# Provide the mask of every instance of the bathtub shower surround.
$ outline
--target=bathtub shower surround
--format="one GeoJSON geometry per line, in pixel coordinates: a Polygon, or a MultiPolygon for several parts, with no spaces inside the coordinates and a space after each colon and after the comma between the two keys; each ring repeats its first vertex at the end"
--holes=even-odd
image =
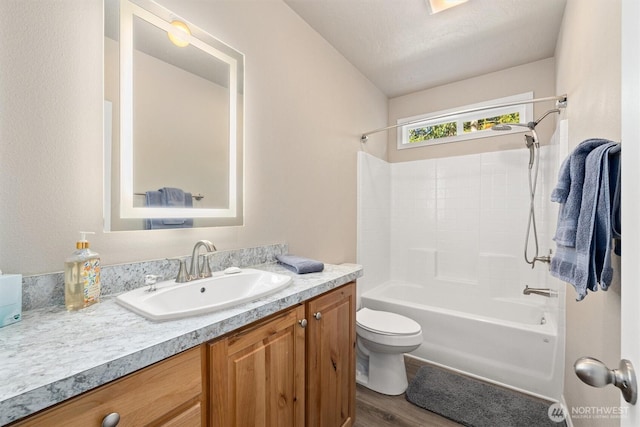
{"type": "MultiPolygon", "coordinates": [[[[513,284],[520,279],[528,281],[530,286],[542,284],[546,272],[542,266],[532,271],[529,265],[521,261],[526,230],[529,201],[527,174],[528,152],[522,149],[465,156],[391,164],[391,278],[409,280],[411,256],[408,251],[415,248],[427,248],[436,250],[435,268],[437,277],[459,282],[478,283],[481,273],[491,274],[496,268],[505,269],[500,275],[493,274],[491,278],[501,282],[491,284],[499,295],[517,296],[523,290],[513,284]],[[485,263],[480,263],[480,257],[485,257],[485,263]]],[[[542,252],[550,247],[550,240],[545,232],[547,219],[542,210],[548,197],[547,177],[542,170],[538,185],[536,217],[541,231],[540,239],[542,252]]]]}
{"type": "MultiPolygon", "coordinates": [[[[553,399],[559,399],[562,385],[562,362],[564,342],[557,337],[564,329],[564,287],[549,275],[547,264],[538,263],[534,270],[523,259],[529,204],[528,175],[529,152],[525,148],[472,155],[389,164],[364,153],[359,154],[358,262],[364,267],[365,275],[359,283],[362,295],[358,305],[400,313],[419,322],[424,332],[424,344],[412,354],[424,359],[526,392],[553,399]],[[532,288],[549,288],[559,291],[559,298],[522,294],[526,285],[532,288]],[[374,201],[368,200],[373,194],[378,198],[374,201]],[[382,247],[387,238],[390,246],[382,247]]],[[[556,179],[558,144],[541,147],[541,159],[535,203],[541,256],[552,247],[551,235],[556,218],[556,208],[548,199],[556,179]]]]}
{"type": "Polygon", "coordinates": [[[391,188],[391,171],[390,164],[374,156],[360,152],[357,159],[358,163],[357,220],[357,260],[368,262],[366,272],[358,284],[357,290],[358,300],[363,291],[390,280],[390,267],[391,245],[390,234],[391,206],[390,202],[391,188]]]}

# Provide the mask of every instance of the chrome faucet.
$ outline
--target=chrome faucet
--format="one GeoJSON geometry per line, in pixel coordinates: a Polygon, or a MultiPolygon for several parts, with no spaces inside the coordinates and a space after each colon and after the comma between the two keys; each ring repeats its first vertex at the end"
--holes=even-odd
{"type": "Polygon", "coordinates": [[[215,245],[211,242],[207,240],[199,240],[194,246],[192,253],[191,261],[189,270],[187,273],[187,281],[195,280],[195,279],[207,277],[211,277],[212,274],[209,265],[208,261],[205,257],[204,261],[204,265],[200,267],[199,251],[200,247],[204,246],[207,252],[210,253],[217,251],[215,245]]]}
{"type": "Polygon", "coordinates": [[[536,262],[540,262],[547,263],[550,270],[550,268],[552,251],[550,250],[549,249],[549,254],[546,256],[536,256],[534,257],[532,262],[531,263],[532,269],[535,268],[535,264],[536,262]]]}
{"type": "Polygon", "coordinates": [[[556,297],[558,296],[558,292],[554,290],[547,288],[529,288],[527,284],[524,289],[522,294],[527,295],[534,294],[549,297],[556,297]]]}
{"type": "Polygon", "coordinates": [[[168,261],[177,261],[179,264],[178,272],[175,281],[177,283],[184,283],[190,280],[186,272],[185,260],[181,258],[167,258],[168,261]]]}

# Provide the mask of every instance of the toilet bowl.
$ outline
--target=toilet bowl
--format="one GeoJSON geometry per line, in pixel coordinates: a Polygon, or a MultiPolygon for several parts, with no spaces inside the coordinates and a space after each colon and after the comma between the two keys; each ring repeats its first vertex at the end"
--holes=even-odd
{"type": "Polygon", "coordinates": [[[422,333],[420,325],[413,320],[395,313],[363,308],[356,313],[356,332],[357,336],[356,357],[356,381],[360,384],[379,393],[390,395],[398,395],[404,393],[408,385],[403,355],[418,348],[422,342],[422,333]]]}

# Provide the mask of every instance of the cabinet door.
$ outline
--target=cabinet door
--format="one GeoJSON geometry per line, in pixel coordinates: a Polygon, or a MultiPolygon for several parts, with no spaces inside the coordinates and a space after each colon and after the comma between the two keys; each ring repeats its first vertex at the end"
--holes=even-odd
{"type": "Polygon", "coordinates": [[[300,306],[234,335],[209,344],[210,415],[211,425],[218,427],[262,426],[269,427],[304,426],[304,397],[305,328],[298,322],[304,319],[304,306],[300,306]]]}
{"type": "Polygon", "coordinates": [[[307,426],[333,427],[352,426],[355,418],[355,283],[350,283],[308,302],[307,310],[309,321],[307,332],[307,426]]]}

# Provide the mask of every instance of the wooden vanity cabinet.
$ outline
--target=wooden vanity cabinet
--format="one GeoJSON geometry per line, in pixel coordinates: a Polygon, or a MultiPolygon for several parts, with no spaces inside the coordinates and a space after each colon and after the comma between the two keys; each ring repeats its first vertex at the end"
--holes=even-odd
{"type": "Polygon", "coordinates": [[[96,427],[111,425],[122,427],[154,426],[175,427],[199,427],[206,422],[206,408],[203,393],[203,348],[199,346],[174,356],[57,405],[49,409],[11,425],[13,427],[35,426],[96,427]],[[102,424],[106,416],[113,413],[119,413],[119,422],[115,424],[102,424]]]}
{"type": "Polygon", "coordinates": [[[209,409],[210,425],[216,427],[286,427],[290,426],[347,427],[354,425],[355,411],[355,283],[349,283],[298,306],[278,314],[231,335],[208,344],[209,376],[209,409]]]}
{"type": "Polygon", "coordinates": [[[261,426],[266,427],[353,427],[355,415],[355,283],[349,283],[306,302],[260,321],[227,336],[186,351],[52,407],[15,423],[11,427],[39,426],[94,427],[111,425],[121,427],[133,426],[195,427],[200,426],[227,427],[261,426]],[[119,413],[119,424],[103,424],[106,415],[119,413]]]}

